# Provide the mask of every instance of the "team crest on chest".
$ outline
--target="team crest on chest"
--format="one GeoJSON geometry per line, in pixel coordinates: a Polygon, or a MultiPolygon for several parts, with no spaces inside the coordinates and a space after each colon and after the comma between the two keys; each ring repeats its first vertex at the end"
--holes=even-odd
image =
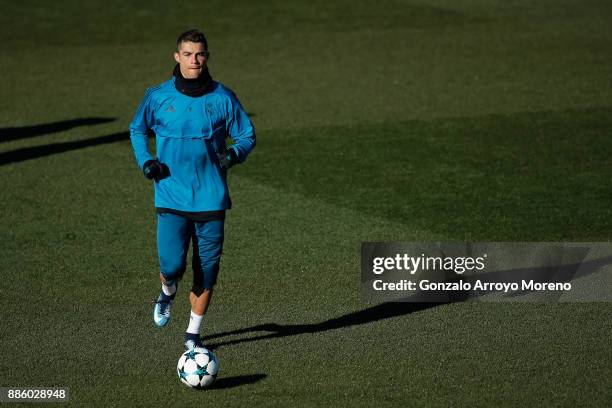
{"type": "Polygon", "coordinates": [[[215,111],[214,112],[213,104],[209,102],[205,104],[205,110],[208,115],[212,117],[214,115],[215,111]]]}
{"type": "Polygon", "coordinates": [[[211,124],[213,131],[221,126],[222,126],[223,119],[220,110],[219,112],[219,107],[215,105],[214,100],[210,100],[204,103],[204,110],[211,124]]]}

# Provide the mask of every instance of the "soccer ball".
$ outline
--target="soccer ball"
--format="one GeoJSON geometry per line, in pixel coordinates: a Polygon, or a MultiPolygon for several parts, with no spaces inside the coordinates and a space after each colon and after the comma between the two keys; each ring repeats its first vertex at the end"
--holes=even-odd
{"type": "Polygon", "coordinates": [[[184,352],[178,360],[177,371],[180,381],[190,387],[200,389],[209,387],[215,380],[219,371],[219,365],[216,356],[209,350],[205,348],[195,348],[184,352]]]}

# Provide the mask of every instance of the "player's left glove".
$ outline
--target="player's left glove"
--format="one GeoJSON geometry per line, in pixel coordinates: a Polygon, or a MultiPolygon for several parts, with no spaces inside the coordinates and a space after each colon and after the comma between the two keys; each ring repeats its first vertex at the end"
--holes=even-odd
{"type": "Polygon", "coordinates": [[[223,168],[228,169],[238,162],[238,159],[235,150],[231,148],[230,148],[222,152],[217,154],[220,163],[223,168]]]}

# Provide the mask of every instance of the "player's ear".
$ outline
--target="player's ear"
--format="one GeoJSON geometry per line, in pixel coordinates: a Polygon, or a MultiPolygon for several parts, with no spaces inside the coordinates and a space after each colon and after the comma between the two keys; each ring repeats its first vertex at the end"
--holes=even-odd
{"type": "Polygon", "coordinates": [[[181,62],[180,61],[179,58],[179,54],[178,52],[174,52],[174,58],[177,63],[181,62]]]}
{"type": "Polygon", "coordinates": [[[210,53],[207,49],[205,52],[205,56],[207,60],[210,58],[210,53]]]}

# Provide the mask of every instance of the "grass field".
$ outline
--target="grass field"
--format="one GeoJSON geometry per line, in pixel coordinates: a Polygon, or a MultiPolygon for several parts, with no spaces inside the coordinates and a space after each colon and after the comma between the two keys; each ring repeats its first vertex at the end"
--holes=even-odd
{"type": "Polygon", "coordinates": [[[71,405],[128,406],[347,406],[609,406],[612,400],[612,306],[608,303],[540,303],[369,304],[360,299],[360,242],[378,240],[403,241],[461,240],[486,241],[608,241],[612,239],[612,3],[594,0],[486,1],[340,1],[192,2],[179,7],[163,1],[0,1],[0,64],[3,76],[0,104],[0,334],[0,386],[69,386],[71,405]],[[181,285],[170,325],[158,330],[152,322],[152,302],[159,290],[152,189],[135,164],[126,129],[146,87],[169,79],[173,65],[171,54],[177,34],[195,25],[208,33],[211,75],[236,91],[257,129],[258,145],[246,163],[231,170],[230,183],[234,207],[228,214],[221,277],[202,333],[221,361],[221,375],[213,389],[198,393],[179,383],[175,370],[189,313],[187,283],[181,285]]]}

